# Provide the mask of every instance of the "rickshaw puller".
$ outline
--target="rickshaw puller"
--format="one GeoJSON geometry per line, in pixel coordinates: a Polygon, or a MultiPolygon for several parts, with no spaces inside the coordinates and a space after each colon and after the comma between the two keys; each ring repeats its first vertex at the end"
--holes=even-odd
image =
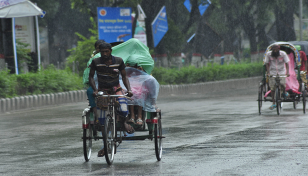
{"type": "MultiPolygon", "coordinates": [[[[111,48],[111,44],[105,42],[100,44],[99,43],[99,48],[101,57],[94,59],[90,65],[91,71],[90,69],[89,80],[90,86],[93,88],[94,92],[93,94],[97,95],[99,91],[109,89],[117,95],[125,95],[119,83],[119,74],[121,74],[123,82],[128,91],[128,95],[129,97],[133,96],[130,86],[129,81],[126,76],[125,65],[122,58],[113,56],[111,54],[112,50],[111,48]],[[94,78],[95,70],[98,78],[98,90],[95,85],[94,78]]],[[[128,113],[127,103],[122,105],[123,99],[127,100],[123,97],[119,98],[120,106],[121,111],[119,112],[122,116],[126,117],[128,113]]],[[[129,133],[135,130],[128,124],[125,124],[126,129],[128,133],[129,133]]],[[[99,151],[98,156],[104,156],[103,149],[99,151]]],[[[103,117],[99,117],[96,113],[97,118],[98,116],[101,123],[103,117]]]]}
{"type": "MultiPolygon", "coordinates": [[[[267,52],[265,58],[266,67],[268,76],[273,75],[285,75],[285,73],[288,78],[289,76],[289,61],[290,61],[286,53],[286,52],[280,50],[280,46],[278,45],[273,45],[271,49],[271,51],[267,52]]],[[[269,109],[274,110],[272,109],[276,108],[275,99],[275,78],[273,77],[269,77],[269,85],[271,89],[271,95],[273,104],[271,105],[269,109]]],[[[280,77],[281,90],[284,90],[286,86],[286,82],[284,77],[280,77]]],[[[286,98],[288,95],[287,91],[284,95],[286,98]]]]}

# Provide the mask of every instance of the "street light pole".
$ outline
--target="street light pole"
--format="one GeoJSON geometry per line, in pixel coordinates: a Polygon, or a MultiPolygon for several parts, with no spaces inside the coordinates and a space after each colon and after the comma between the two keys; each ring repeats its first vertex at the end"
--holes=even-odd
{"type": "Polygon", "coordinates": [[[300,41],[302,41],[302,0],[299,0],[299,25],[300,31],[299,29],[300,33],[300,41]]]}

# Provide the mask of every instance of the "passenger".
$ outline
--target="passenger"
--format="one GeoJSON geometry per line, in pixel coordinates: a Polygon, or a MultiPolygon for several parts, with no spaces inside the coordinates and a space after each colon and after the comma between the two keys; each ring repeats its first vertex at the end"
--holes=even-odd
{"type": "Polygon", "coordinates": [[[307,84],[306,74],[307,72],[307,59],[306,54],[305,52],[301,50],[301,46],[299,45],[295,45],[295,48],[299,51],[300,55],[301,64],[300,68],[301,74],[300,73],[302,81],[306,84],[307,84]]]}
{"type": "MultiPolygon", "coordinates": [[[[268,76],[273,75],[286,75],[288,78],[289,76],[289,59],[286,53],[286,52],[280,50],[280,46],[278,45],[274,45],[271,47],[271,51],[267,52],[265,58],[266,68],[268,76]]],[[[271,77],[269,77],[269,83],[271,90],[272,101],[273,103],[270,107],[269,109],[274,110],[272,109],[276,108],[275,99],[275,78],[271,77]]],[[[281,88],[282,86],[281,90],[284,90],[285,88],[285,78],[283,77],[280,78],[281,88]]],[[[287,92],[286,94],[283,96],[287,96],[287,92]]]]}
{"type": "MultiPolygon", "coordinates": [[[[95,49],[92,54],[91,57],[87,63],[87,67],[85,71],[84,72],[83,78],[83,82],[87,87],[88,85],[87,94],[88,98],[91,109],[90,114],[90,124],[95,124],[93,123],[97,121],[97,117],[95,116],[94,118],[94,114],[96,114],[96,109],[95,98],[93,95],[93,90],[91,86],[89,84],[89,72],[90,70],[89,65],[91,64],[92,60],[101,56],[99,52],[99,50],[98,45],[106,41],[102,40],[97,40],[94,45],[95,47],[95,49]]],[[[98,84],[96,72],[95,72],[94,76],[94,80],[95,82],[96,88],[98,88],[98,84]]],[[[94,133],[95,137],[96,135],[96,130],[94,133]]]]}
{"type": "Polygon", "coordinates": [[[295,57],[294,52],[293,50],[289,48],[285,48],[285,52],[288,54],[289,60],[290,60],[288,64],[289,64],[289,72],[290,76],[286,78],[286,85],[285,90],[287,91],[291,90],[293,92],[298,92],[299,87],[299,83],[297,79],[297,75],[294,69],[295,68],[297,68],[296,60],[294,59],[295,57]]]}
{"type": "MultiPolygon", "coordinates": [[[[127,105],[129,106],[130,118],[127,122],[133,123],[139,125],[143,125],[142,112],[142,106],[134,105],[127,105]],[[133,109],[137,108],[137,119],[135,119],[135,110],[133,109]]],[[[144,72],[145,72],[141,66],[137,66],[137,64],[133,67],[135,68],[144,72]]],[[[129,64],[126,65],[129,66],[129,64]]],[[[142,89],[141,87],[140,89],[142,89]]]]}
{"type": "MultiPolygon", "coordinates": [[[[140,67],[135,64],[134,66],[130,66],[127,63],[128,67],[126,69],[127,76],[130,81],[131,87],[132,90],[134,95],[132,98],[132,100],[128,100],[128,104],[130,108],[131,117],[128,122],[135,123],[135,119],[136,120],[138,125],[142,125],[143,123],[142,114],[142,110],[149,112],[160,112],[160,109],[156,106],[156,102],[159,91],[159,84],[155,78],[147,73],[140,67]],[[133,110],[137,107],[138,111],[137,120],[135,117],[135,113],[137,113],[133,110]]],[[[120,84],[123,85],[123,84],[120,80],[120,84]]]]}

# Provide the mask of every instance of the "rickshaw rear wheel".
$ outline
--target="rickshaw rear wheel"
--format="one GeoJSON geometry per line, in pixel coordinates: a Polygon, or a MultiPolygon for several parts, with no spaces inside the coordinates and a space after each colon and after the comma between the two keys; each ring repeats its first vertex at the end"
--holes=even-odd
{"type": "Polygon", "coordinates": [[[278,88],[276,88],[276,93],[275,91],[276,97],[275,95],[276,103],[277,115],[280,115],[281,111],[281,102],[280,93],[280,89],[278,88]]]}
{"type": "Polygon", "coordinates": [[[104,145],[104,150],[106,162],[110,165],[113,163],[115,151],[116,146],[115,143],[115,133],[113,121],[112,117],[110,115],[107,115],[106,119],[105,117],[105,123],[103,135],[104,145]]]}
{"type": "Polygon", "coordinates": [[[83,148],[85,161],[88,162],[90,160],[92,149],[92,127],[89,123],[89,127],[87,129],[83,129],[83,148]]]}
{"type": "Polygon", "coordinates": [[[303,104],[303,112],[305,115],[306,109],[306,95],[307,91],[305,89],[302,93],[303,98],[302,96],[303,104]]]}
{"type": "Polygon", "coordinates": [[[162,157],[162,130],[161,117],[161,113],[159,113],[158,120],[157,124],[155,124],[154,129],[154,137],[155,141],[154,139],[155,145],[155,152],[157,160],[160,161],[162,157]]]}
{"type": "Polygon", "coordinates": [[[293,104],[293,108],[296,109],[297,101],[294,101],[293,104]]]}

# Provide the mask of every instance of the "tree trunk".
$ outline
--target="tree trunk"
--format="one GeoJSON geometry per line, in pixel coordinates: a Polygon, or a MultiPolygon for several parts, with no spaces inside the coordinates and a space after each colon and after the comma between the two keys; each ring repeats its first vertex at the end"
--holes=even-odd
{"type": "Polygon", "coordinates": [[[5,57],[5,62],[8,63],[8,66],[10,70],[10,73],[15,73],[15,69],[14,54],[13,48],[12,31],[12,19],[10,18],[3,18],[5,19],[1,19],[2,25],[3,48],[5,57]]]}
{"type": "Polygon", "coordinates": [[[226,21],[228,29],[227,34],[226,32],[223,36],[224,42],[224,52],[234,52],[235,48],[236,48],[235,46],[236,44],[234,43],[236,39],[236,32],[235,34],[236,25],[234,25],[234,22],[230,16],[226,15],[226,21]]]}
{"type": "Polygon", "coordinates": [[[141,5],[143,9],[146,14],[147,18],[145,19],[146,29],[147,39],[147,43],[149,48],[154,48],[154,43],[153,39],[151,23],[152,23],[160,9],[164,6],[164,1],[162,0],[159,0],[155,1],[142,1],[141,5]]]}
{"type": "Polygon", "coordinates": [[[190,0],[191,6],[191,8],[190,17],[182,31],[182,33],[186,34],[189,29],[192,25],[193,24],[200,19],[200,14],[198,6],[199,6],[198,1],[199,0],[190,0]]]}
{"type": "Polygon", "coordinates": [[[265,26],[259,25],[257,27],[258,35],[257,33],[258,39],[258,43],[260,52],[261,51],[265,51],[269,44],[269,43],[265,30],[265,26]]]}
{"type": "Polygon", "coordinates": [[[252,16],[247,13],[245,14],[243,14],[242,19],[241,25],[242,25],[245,32],[248,36],[249,38],[250,48],[250,52],[252,53],[257,52],[257,48],[256,35],[256,29],[254,25],[254,21],[252,17],[252,16]]]}
{"type": "Polygon", "coordinates": [[[294,11],[294,6],[293,4],[294,2],[287,0],[283,0],[283,2],[285,6],[285,8],[281,8],[281,5],[279,4],[278,3],[275,9],[275,16],[276,20],[277,36],[278,36],[277,40],[280,41],[289,41],[296,40],[296,37],[294,27],[294,21],[293,17],[294,11]]]}
{"type": "Polygon", "coordinates": [[[152,25],[151,25],[156,16],[160,10],[165,4],[165,1],[163,0],[159,0],[155,1],[142,1],[141,6],[143,8],[144,14],[145,12],[147,17],[145,20],[145,25],[147,37],[148,47],[150,48],[154,48],[154,43],[152,29],[152,25]]]}

